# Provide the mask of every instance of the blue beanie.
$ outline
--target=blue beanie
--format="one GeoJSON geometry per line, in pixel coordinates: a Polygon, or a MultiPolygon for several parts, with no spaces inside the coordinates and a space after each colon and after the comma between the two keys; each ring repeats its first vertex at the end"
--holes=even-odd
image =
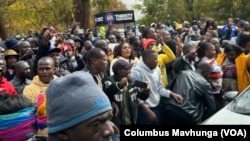
{"type": "Polygon", "coordinates": [[[5,44],[7,49],[11,49],[15,48],[18,44],[18,40],[14,39],[16,38],[9,37],[5,40],[5,44]]]}
{"type": "Polygon", "coordinates": [[[46,105],[47,117],[48,133],[56,133],[64,130],[74,126],[91,118],[108,111],[112,110],[112,108],[109,100],[105,93],[98,86],[95,82],[91,74],[87,72],[82,71],[79,71],[60,77],[50,82],[46,92],[46,96],[47,100],[46,105]]]}

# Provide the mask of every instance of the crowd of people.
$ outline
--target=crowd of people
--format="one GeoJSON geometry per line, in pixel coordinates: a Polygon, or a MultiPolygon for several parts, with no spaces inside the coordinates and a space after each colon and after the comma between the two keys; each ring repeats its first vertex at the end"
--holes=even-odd
{"type": "Polygon", "coordinates": [[[250,58],[249,54],[250,48],[250,27],[248,21],[236,18],[228,18],[226,23],[222,28],[218,28],[218,23],[211,19],[195,20],[191,22],[185,21],[180,24],[171,21],[154,23],[148,26],[142,25],[135,27],[126,27],[124,35],[111,24],[107,25],[106,33],[102,35],[96,30],[87,30],[83,32],[79,24],[75,24],[69,32],[63,33],[58,31],[52,26],[43,27],[40,33],[30,30],[26,37],[8,37],[1,48],[0,73],[0,141],[46,140],[53,141],[65,141],[86,140],[90,141],[109,140],[120,141],[119,125],[198,125],[208,117],[226,105],[222,95],[229,91],[243,91],[250,83],[250,58]]]}

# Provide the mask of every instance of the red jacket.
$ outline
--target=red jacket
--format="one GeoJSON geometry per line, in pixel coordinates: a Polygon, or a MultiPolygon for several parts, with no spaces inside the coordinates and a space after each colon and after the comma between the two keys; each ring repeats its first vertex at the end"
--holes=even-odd
{"type": "Polygon", "coordinates": [[[8,81],[7,80],[6,78],[2,77],[2,81],[0,83],[0,89],[1,91],[5,90],[5,92],[13,95],[17,95],[17,93],[15,89],[12,84],[8,81]],[[4,90],[1,90],[2,89],[4,90]]]}

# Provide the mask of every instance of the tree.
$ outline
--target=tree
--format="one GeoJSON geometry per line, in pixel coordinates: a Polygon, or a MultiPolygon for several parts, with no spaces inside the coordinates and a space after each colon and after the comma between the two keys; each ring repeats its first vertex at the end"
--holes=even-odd
{"type": "Polygon", "coordinates": [[[74,12],[75,21],[80,23],[80,26],[86,29],[87,28],[89,27],[90,13],[90,0],[73,0],[74,8],[75,9],[74,12]]]}
{"type": "Polygon", "coordinates": [[[64,31],[66,29],[70,28],[73,20],[73,5],[71,0],[16,0],[15,3],[14,3],[6,8],[5,13],[4,19],[7,19],[5,25],[7,28],[8,36],[12,36],[16,34],[16,33],[23,34],[27,34],[28,29],[34,29],[38,31],[40,31],[41,27],[44,25],[51,25],[55,27],[60,31],[64,31]]]}
{"type": "Polygon", "coordinates": [[[1,0],[0,3],[0,37],[3,41],[4,40],[7,38],[7,34],[5,26],[4,16],[6,8],[7,7],[11,5],[16,1],[14,0],[1,0]]]}
{"type": "Polygon", "coordinates": [[[136,6],[135,8],[141,9],[145,16],[144,17],[141,21],[141,24],[145,24],[148,25],[152,22],[155,22],[169,20],[181,22],[185,20],[191,21],[195,19],[196,20],[198,20],[203,17],[212,18],[222,23],[221,21],[225,21],[228,17],[232,17],[234,18],[238,17],[245,20],[250,20],[249,16],[250,12],[246,9],[250,9],[250,1],[246,0],[156,0],[142,0],[144,5],[140,6],[136,6]]]}
{"type": "MultiPolygon", "coordinates": [[[[111,7],[110,8],[111,0],[92,0],[92,6],[91,6],[93,10],[95,10],[99,12],[103,12],[108,11],[111,7]]],[[[113,2],[115,0],[111,1],[113,2]]],[[[111,4],[114,5],[114,3],[111,4]]]]}
{"type": "Polygon", "coordinates": [[[118,0],[0,0],[0,36],[4,41],[6,37],[15,35],[17,33],[27,35],[28,29],[33,29],[39,32],[43,25],[51,25],[57,28],[58,30],[63,32],[71,28],[74,22],[80,22],[82,27],[86,29],[94,27],[94,20],[93,18],[96,13],[103,11],[125,10],[126,8],[124,4],[118,0]]]}
{"type": "Polygon", "coordinates": [[[94,15],[101,12],[110,11],[126,10],[126,7],[121,1],[117,0],[73,0],[73,2],[75,10],[74,14],[75,20],[76,22],[80,22],[80,26],[84,28],[85,29],[87,29],[94,26],[94,15]]]}

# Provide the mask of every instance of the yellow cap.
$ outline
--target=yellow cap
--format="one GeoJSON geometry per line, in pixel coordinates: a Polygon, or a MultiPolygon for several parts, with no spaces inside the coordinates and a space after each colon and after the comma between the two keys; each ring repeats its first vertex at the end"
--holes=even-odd
{"type": "Polygon", "coordinates": [[[7,56],[19,56],[15,50],[11,49],[7,49],[6,51],[5,49],[4,56],[5,60],[7,56]]]}
{"type": "Polygon", "coordinates": [[[18,55],[16,51],[12,49],[9,49],[5,51],[4,54],[6,56],[18,55]]]}

